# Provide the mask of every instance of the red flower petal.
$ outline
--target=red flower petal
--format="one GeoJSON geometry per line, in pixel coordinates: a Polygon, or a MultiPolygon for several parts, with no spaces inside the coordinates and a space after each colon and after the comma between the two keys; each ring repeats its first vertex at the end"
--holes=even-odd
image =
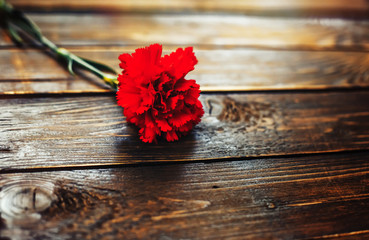
{"type": "Polygon", "coordinates": [[[193,117],[191,111],[186,107],[179,112],[175,112],[172,117],[172,118],[169,119],[169,121],[173,126],[178,127],[182,126],[183,125],[189,121],[193,119],[193,117]]]}
{"type": "Polygon", "coordinates": [[[200,95],[200,90],[195,88],[192,88],[190,89],[185,93],[184,100],[186,104],[194,105],[197,102],[200,95]]]}
{"type": "Polygon", "coordinates": [[[156,142],[156,133],[154,129],[153,128],[149,128],[148,127],[144,128],[141,128],[139,132],[140,134],[140,139],[144,142],[146,142],[150,143],[154,141],[156,142]]]}
{"type": "Polygon", "coordinates": [[[155,80],[162,71],[161,67],[160,62],[162,51],[162,46],[158,44],[155,44],[148,47],[136,49],[132,55],[127,54],[123,54],[118,57],[121,62],[120,67],[124,69],[123,74],[127,74],[130,77],[135,80],[138,85],[142,84],[144,85],[148,83],[152,80],[155,80]],[[142,75],[142,78],[138,77],[142,75]]]}
{"type": "Polygon", "coordinates": [[[171,129],[172,131],[172,128],[165,119],[156,119],[156,122],[158,126],[161,130],[161,131],[166,132],[170,131],[171,129]]]}
{"type": "Polygon", "coordinates": [[[173,78],[178,79],[185,77],[186,74],[191,71],[194,70],[194,66],[196,65],[198,61],[193,52],[193,47],[189,47],[185,49],[179,48],[174,52],[169,55],[164,56],[162,60],[162,64],[164,65],[165,69],[173,78]]]}
{"type": "Polygon", "coordinates": [[[167,103],[167,107],[171,110],[175,109],[177,104],[179,100],[183,100],[184,96],[182,95],[178,95],[168,98],[167,103]]]}
{"type": "Polygon", "coordinates": [[[178,136],[174,130],[172,131],[170,131],[166,133],[166,140],[170,142],[173,141],[175,141],[179,139],[178,136]]]}
{"type": "Polygon", "coordinates": [[[181,127],[180,126],[178,130],[181,132],[186,133],[191,130],[196,123],[194,121],[190,121],[188,122],[182,126],[181,127]]]}
{"type": "Polygon", "coordinates": [[[197,85],[195,80],[186,80],[182,78],[183,79],[178,80],[175,85],[174,88],[174,90],[179,91],[184,91],[188,90],[193,87],[195,88],[199,88],[199,87],[198,83],[197,85]]]}
{"type": "Polygon", "coordinates": [[[200,93],[199,86],[194,80],[186,80],[184,78],[188,72],[193,70],[197,60],[191,47],[184,49],[178,49],[173,53],[167,56],[161,57],[162,48],[161,45],[155,44],[148,47],[137,49],[133,54],[123,54],[119,56],[121,62],[119,67],[123,68],[123,72],[118,76],[119,84],[119,89],[117,92],[117,101],[120,106],[124,107],[124,113],[128,122],[135,124],[140,128],[139,132],[140,138],[143,142],[157,142],[156,137],[163,134],[167,141],[173,141],[186,134],[199,122],[204,113],[201,102],[198,99],[200,93]]]}

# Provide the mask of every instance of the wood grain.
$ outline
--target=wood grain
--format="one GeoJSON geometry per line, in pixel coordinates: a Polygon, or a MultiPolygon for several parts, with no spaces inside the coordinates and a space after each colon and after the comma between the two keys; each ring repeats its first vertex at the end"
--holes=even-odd
{"type": "Polygon", "coordinates": [[[96,0],[80,0],[76,1],[70,0],[55,0],[51,1],[45,0],[30,1],[24,0],[10,0],[11,3],[18,7],[40,11],[41,10],[64,10],[103,11],[126,12],[227,12],[266,15],[299,16],[305,16],[356,17],[368,17],[369,5],[367,1],[363,0],[352,0],[348,3],[347,1],[343,0],[315,1],[307,0],[291,1],[285,0],[281,1],[259,0],[238,0],[230,2],[225,0],[204,0],[200,1],[192,0],[173,0],[169,1],[161,0],[154,1],[144,0],[111,0],[107,2],[96,0]]]}
{"type": "MultiPolygon", "coordinates": [[[[210,45],[214,47],[222,47],[233,48],[246,47],[276,49],[332,50],[336,49],[353,50],[362,50],[367,51],[369,47],[369,21],[363,20],[349,20],[325,18],[281,18],[255,17],[242,15],[196,14],[183,14],[179,15],[154,13],[150,14],[93,14],[89,13],[69,14],[56,13],[46,14],[35,13],[27,15],[38,24],[46,36],[56,43],[67,46],[81,45],[85,46],[90,45],[117,45],[121,46],[134,45],[146,45],[156,43],[167,45],[192,45],[196,46],[210,45]]],[[[0,46],[13,46],[9,39],[4,36],[0,41],[0,46]]]]}
{"type": "Polygon", "coordinates": [[[255,0],[215,1],[177,0],[170,1],[124,0],[35,1],[9,0],[18,7],[31,11],[29,15],[41,28],[48,38],[80,55],[117,67],[117,56],[123,52],[132,52],[136,47],[158,42],[168,51],[193,44],[199,61],[197,69],[188,76],[200,82],[203,93],[200,98],[206,113],[201,122],[189,135],[175,143],[143,144],[137,136],[137,128],[127,123],[115,101],[115,96],[93,76],[72,77],[53,59],[39,50],[28,48],[16,49],[4,32],[0,32],[0,239],[66,239],[296,239],[369,239],[369,92],[368,88],[369,76],[369,4],[368,0],[286,1],[255,0]]]}
{"type": "MultiPolygon", "coordinates": [[[[369,53],[355,52],[291,51],[232,49],[213,50],[205,47],[196,47],[195,52],[199,62],[195,70],[189,74],[188,78],[196,79],[204,92],[219,91],[237,91],[303,89],[319,89],[369,87],[369,53]]],[[[5,94],[61,93],[92,92],[104,92],[109,91],[103,83],[96,77],[87,75],[75,77],[71,76],[68,71],[53,58],[45,54],[41,50],[23,49],[12,49],[8,50],[0,50],[0,93],[5,94]]],[[[119,73],[118,56],[122,53],[132,53],[136,47],[87,47],[85,48],[70,48],[73,53],[90,59],[94,59],[114,67],[119,73]]],[[[165,47],[166,55],[177,47],[165,47]]]]}
{"type": "Polygon", "coordinates": [[[205,94],[201,97],[206,113],[201,122],[190,135],[178,142],[170,143],[162,141],[157,144],[144,144],[139,140],[136,127],[126,123],[120,107],[116,105],[114,96],[65,97],[55,98],[4,98],[0,100],[0,140],[1,144],[0,155],[0,167],[2,171],[21,169],[53,167],[95,166],[158,162],[192,161],[252,157],[362,150],[369,148],[369,95],[367,91],[354,91],[356,92],[308,93],[232,94],[205,94]]]}
{"type": "Polygon", "coordinates": [[[107,169],[81,170],[54,172],[4,174],[0,175],[2,216],[3,222],[0,228],[3,237],[22,239],[365,239],[369,237],[368,183],[369,175],[369,156],[367,152],[361,153],[321,155],[301,157],[266,159],[261,158],[245,161],[231,161],[211,163],[198,163],[107,169]],[[22,199],[23,201],[7,201],[10,199],[22,199]]]}

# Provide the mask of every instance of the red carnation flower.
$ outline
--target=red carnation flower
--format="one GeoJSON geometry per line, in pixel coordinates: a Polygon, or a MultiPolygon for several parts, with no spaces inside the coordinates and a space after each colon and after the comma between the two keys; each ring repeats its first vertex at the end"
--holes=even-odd
{"type": "Polygon", "coordinates": [[[157,43],[148,47],[136,49],[134,53],[130,54],[123,54],[119,56],[120,66],[124,71],[118,76],[119,84],[119,89],[117,95],[118,104],[124,108],[124,114],[129,122],[135,124],[140,128],[139,132],[140,138],[143,142],[156,142],[156,136],[162,136],[168,141],[178,140],[180,136],[185,135],[197,124],[204,113],[202,105],[198,98],[200,94],[199,86],[195,80],[186,80],[185,77],[187,73],[193,70],[197,60],[193,52],[193,48],[189,47],[185,49],[180,48],[169,55],[161,57],[162,51],[162,46],[157,43]]]}

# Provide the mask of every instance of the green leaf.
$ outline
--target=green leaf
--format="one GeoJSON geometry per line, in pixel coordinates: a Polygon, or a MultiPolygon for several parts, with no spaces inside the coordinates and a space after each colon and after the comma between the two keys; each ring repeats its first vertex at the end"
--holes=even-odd
{"type": "Polygon", "coordinates": [[[19,10],[15,10],[13,9],[12,13],[12,17],[17,20],[20,23],[23,25],[23,29],[36,38],[40,40],[42,35],[40,30],[37,25],[20,11],[19,10]]]}
{"type": "Polygon", "coordinates": [[[68,71],[71,73],[69,74],[75,75],[75,74],[73,70],[73,59],[69,59],[68,62],[68,71]]]}
{"type": "Polygon", "coordinates": [[[33,38],[38,39],[36,40],[40,41],[38,33],[30,26],[25,22],[20,19],[11,19],[11,24],[22,30],[24,32],[31,36],[33,38]]]}
{"type": "Polygon", "coordinates": [[[7,24],[6,28],[8,32],[10,37],[14,43],[21,46],[23,45],[23,41],[21,37],[20,37],[18,33],[13,27],[8,24],[7,24]]]}
{"type": "Polygon", "coordinates": [[[109,72],[115,74],[117,74],[115,70],[109,66],[96,62],[95,61],[80,57],[78,57],[87,63],[91,65],[101,71],[105,72],[109,72]]]}

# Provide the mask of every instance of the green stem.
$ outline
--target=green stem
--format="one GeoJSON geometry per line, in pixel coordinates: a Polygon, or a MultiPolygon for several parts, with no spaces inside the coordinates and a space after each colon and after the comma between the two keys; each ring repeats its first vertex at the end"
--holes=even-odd
{"type": "Polygon", "coordinates": [[[0,19],[7,30],[10,35],[13,34],[12,39],[16,40],[18,44],[22,44],[25,39],[19,38],[18,29],[22,30],[23,32],[28,34],[35,41],[37,41],[57,55],[60,58],[65,60],[68,65],[68,69],[71,74],[74,74],[73,67],[75,65],[89,71],[95,75],[103,80],[116,91],[118,87],[118,83],[117,76],[101,71],[100,69],[108,70],[116,74],[114,70],[107,66],[90,60],[85,60],[79,57],[65,49],[59,47],[52,42],[44,36],[42,34],[37,25],[21,12],[19,10],[15,10],[11,5],[5,2],[5,0],[0,0],[0,13],[1,11],[0,19]],[[12,28],[13,25],[19,29],[12,28]]]}

